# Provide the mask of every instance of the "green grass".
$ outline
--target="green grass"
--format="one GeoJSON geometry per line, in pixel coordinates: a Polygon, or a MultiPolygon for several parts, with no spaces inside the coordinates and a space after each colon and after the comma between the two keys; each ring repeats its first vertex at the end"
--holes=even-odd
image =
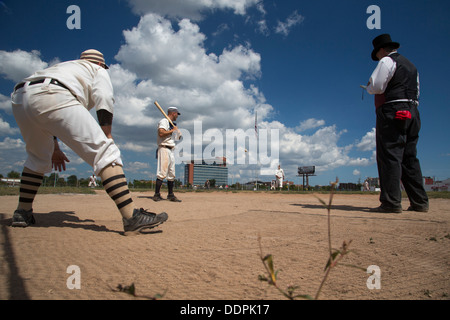
{"type": "Polygon", "coordinates": [[[448,191],[437,191],[433,192],[429,192],[427,193],[429,198],[432,199],[450,199],[450,192],[448,191]]]}

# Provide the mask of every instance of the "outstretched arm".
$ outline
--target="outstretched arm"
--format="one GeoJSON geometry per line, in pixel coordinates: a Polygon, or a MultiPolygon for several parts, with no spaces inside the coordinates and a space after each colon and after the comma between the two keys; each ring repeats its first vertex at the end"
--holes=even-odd
{"type": "Polygon", "coordinates": [[[58,142],[58,138],[54,137],[54,151],[52,157],[52,168],[59,171],[59,172],[67,170],[66,169],[65,161],[66,162],[70,162],[64,153],[60,150],[58,142]]]}

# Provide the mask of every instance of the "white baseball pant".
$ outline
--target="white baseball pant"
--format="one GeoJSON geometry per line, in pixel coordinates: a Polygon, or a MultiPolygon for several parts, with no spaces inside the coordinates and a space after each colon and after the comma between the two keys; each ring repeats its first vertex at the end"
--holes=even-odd
{"type": "Polygon", "coordinates": [[[165,147],[160,146],[158,149],[157,172],[157,178],[161,180],[167,179],[167,181],[175,181],[175,159],[174,154],[172,150],[165,147]]]}
{"type": "Polygon", "coordinates": [[[26,85],[12,94],[12,107],[14,116],[24,139],[28,156],[24,166],[33,171],[41,173],[48,173],[52,171],[52,164],[51,160],[54,149],[53,135],[57,137],[70,148],[92,167],[97,176],[106,167],[112,163],[123,165],[121,158],[120,151],[112,139],[108,139],[97,122],[86,108],[66,89],[53,85],[45,86],[38,84],[30,86],[26,85]]]}

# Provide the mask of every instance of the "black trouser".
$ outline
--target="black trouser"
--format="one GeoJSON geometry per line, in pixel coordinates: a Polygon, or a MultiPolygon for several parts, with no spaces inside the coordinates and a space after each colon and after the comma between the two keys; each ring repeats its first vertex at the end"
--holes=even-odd
{"type": "Polygon", "coordinates": [[[401,208],[401,187],[400,182],[402,182],[409,199],[411,206],[415,208],[428,208],[428,197],[423,186],[423,179],[420,164],[417,158],[417,145],[421,124],[419,111],[414,103],[389,103],[382,106],[377,109],[376,139],[377,151],[377,162],[381,189],[380,200],[382,207],[395,208],[401,208]],[[409,110],[411,113],[411,119],[403,120],[396,120],[395,115],[398,110],[409,110]]]}

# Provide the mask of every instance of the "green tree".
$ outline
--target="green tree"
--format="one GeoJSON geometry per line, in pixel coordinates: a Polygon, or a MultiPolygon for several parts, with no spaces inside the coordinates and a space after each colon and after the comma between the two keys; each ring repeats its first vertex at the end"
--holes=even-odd
{"type": "Polygon", "coordinates": [[[8,173],[7,176],[8,178],[13,179],[19,179],[21,175],[20,173],[15,171],[12,171],[8,173]]]}
{"type": "Polygon", "coordinates": [[[57,186],[57,183],[59,179],[59,174],[58,174],[54,172],[50,174],[50,175],[46,181],[46,185],[49,186],[57,186]]]}
{"type": "Polygon", "coordinates": [[[72,175],[67,178],[67,185],[69,186],[76,187],[78,182],[77,176],[76,175],[72,175]]]}

